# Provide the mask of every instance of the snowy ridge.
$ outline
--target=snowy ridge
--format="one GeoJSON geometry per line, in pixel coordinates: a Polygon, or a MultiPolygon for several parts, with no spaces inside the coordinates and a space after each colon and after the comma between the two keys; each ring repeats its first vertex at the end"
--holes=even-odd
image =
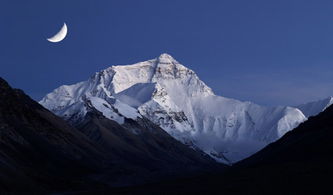
{"type": "Polygon", "coordinates": [[[333,104],[333,97],[328,97],[328,98],[320,100],[307,103],[296,106],[297,108],[301,110],[306,117],[314,116],[325,110],[328,107],[333,104]]]}
{"type": "Polygon", "coordinates": [[[130,118],[135,120],[136,118],[141,116],[136,109],[124,103],[113,97],[106,87],[104,83],[108,81],[108,77],[99,78],[100,73],[96,73],[96,75],[85,82],[81,82],[73,85],[64,85],[56,89],[41,100],[39,103],[43,105],[50,110],[56,114],[74,123],[79,120],[82,119],[91,108],[94,108],[101,112],[104,116],[119,123],[119,124],[123,124],[125,118],[130,118]]]}
{"type": "Polygon", "coordinates": [[[271,108],[262,106],[249,102],[244,102],[215,95],[211,89],[199,79],[195,72],[182,65],[168,54],[162,54],[158,58],[131,65],[121,66],[112,66],[95,74],[85,82],[81,82],[74,85],[62,86],[43,98],[40,103],[58,115],[69,120],[78,120],[88,112],[90,106],[100,111],[106,117],[116,121],[120,124],[124,123],[124,118],[130,118],[145,117],[161,127],[171,135],[182,142],[194,148],[199,148],[220,162],[231,163],[244,159],[280,137],[307,119],[299,109],[291,107],[277,107],[271,108]]]}

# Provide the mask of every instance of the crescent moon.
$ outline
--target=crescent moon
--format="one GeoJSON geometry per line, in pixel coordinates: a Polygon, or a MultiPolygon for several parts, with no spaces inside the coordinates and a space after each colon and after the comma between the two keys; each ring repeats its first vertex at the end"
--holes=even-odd
{"type": "Polygon", "coordinates": [[[66,36],[67,34],[67,26],[65,22],[64,24],[59,32],[53,36],[49,38],[46,39],[50,42],[54,42],[53,43],[62,41],[66,36]]]}

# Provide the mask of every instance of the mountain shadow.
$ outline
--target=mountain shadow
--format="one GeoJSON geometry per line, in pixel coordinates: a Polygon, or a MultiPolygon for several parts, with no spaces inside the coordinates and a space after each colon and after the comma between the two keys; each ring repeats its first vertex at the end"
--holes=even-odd
{"type": "Polygon", "coordinates": [[[333,172],[333,106],[331,106],[318,115],[310,118],[293,130],[285,134],[282,138],[275,142],[270,144],[262,150],[250,157],[238,163],[229,169],[225,171],[214,174],[209,174],[198,177],[190,177],[184,179],[141,186],[133,188],[115,188],[113,192],[124,193],[124,194],[134,192],[144,194],[153,194],[158,192],[168,194],[185,194],[192,193],[201,194],[212,193],[241,194],[327,194],[332,193],[331,183],[333,172]]]}
{"type": "Polygon", "coordinates": [[[0,192],[44,194],[55,192],[82,192],[96,190],[106,190],[113,186],[123,186],[160,180],[165,178],[176,177],[186,174],[193,174],[199,171],[205,171],[222,167],[213,160],[199,151],[191,149],[177,141],[157,126],[145,119],[138,121],[127,120],[123,126],[105,117],[100,112],[92,110],[87,114],[86,118],[74,127],[49,111],[26,95],[20,90],[11,88],[6,81],[0,78],[0,192]]]}

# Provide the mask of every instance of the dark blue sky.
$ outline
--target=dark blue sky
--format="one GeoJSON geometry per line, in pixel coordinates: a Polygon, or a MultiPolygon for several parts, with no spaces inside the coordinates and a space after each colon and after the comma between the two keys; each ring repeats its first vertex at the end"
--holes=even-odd
{"type": "Polygon", "coordinates": [[[153,58],[166,51],[183,64],[194,70],[217,94],[242,100],[248,100],[267,105],[292,105],[333,95],[333,1],[279,0],[227,0],[116,0],[59,0],[55,1],[41,0],[30,1],[0,0],[0,76],[5,78],[15,87],[23,89],[34,98],[38,99],[55,88],[63,84],[70,84],[85,80],[95,72],[115,64],[129,64],[153,58]],[[69,30],[68,37],[59,44],[47,42],[46,38],[52,36],[62,26],[63,22],[67,23],[69,30]]]}

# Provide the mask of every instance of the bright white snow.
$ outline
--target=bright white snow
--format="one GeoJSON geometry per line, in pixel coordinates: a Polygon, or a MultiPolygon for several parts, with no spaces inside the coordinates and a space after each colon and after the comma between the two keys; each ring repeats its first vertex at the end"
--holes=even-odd
{"type": "MultiPolygon", "coordinates": [[[[113,66],[95,74],[89,80],[73,85],[60,87],[43,98],[40,103],[57,114],[68,119],[73,115],[84,116],[89,109],[86,102],[90,100],[92,106],[101,112],[106,117],[116,121],[121,125],[124,121],[124,117],[135,119],[142,116],[146,117],[180,141],[193,147],[198,147],[214,158],[221,162],[235,162],[245,158],[256,152],[268,144],[276,140],[305,120],[308,115],[319,112],[310,106],[298,106],[299,109],[291,107],[265,107],[249,102],[244,102],[215,95],[211,89],[197,77],[195,73],[178,62],[168,54],[162,54],[158,58],[132,65],[118,66],[113,66]]],[[[325,108],[320,108],[321,112],[325,108]]]]}
{"type": "Polygon", "coordinates": [[[306,117],[314,116],[325,110],[328,107],[333,104],[333,97],[328,97],[328,98],[303,104],[296,106],[299,109],[303,112],[306,117]]]}

